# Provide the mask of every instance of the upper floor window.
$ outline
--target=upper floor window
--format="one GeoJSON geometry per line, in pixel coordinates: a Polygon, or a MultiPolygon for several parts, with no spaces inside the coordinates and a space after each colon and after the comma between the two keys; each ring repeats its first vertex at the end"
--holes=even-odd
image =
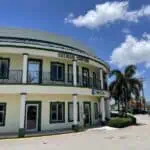
{"type": "Polygon", "coordinates": [[[5,121],[6,107],[6,103],[0,103],[0,126],[4,126],[5,125],[5,121]]]}
{"type": "Polygon", "coordinates": [[[96,74],[97,73],[93,72],[93,87],[96,87],[96,81],[97,83],[96,78],[96,74]]]}
{"type": "Polygon", "coordinates": [[[107,90],[107,86],[108,88],[107,83],[107,75],[104,71],[103,74],[103,80],[104,90],[107,90]]]}
{"type": "Polygon", "coordinates": [[[41,60],[33,59],[29,59],[28,62],[28,83],[40,83],[42,78],[42,61],[41,60]]]}
{"type": "Polygon", "coordinates": [[[9,59],[7,58],[0,58],[0,79],[8,79],[9,73],[9,59]]]}
{"type": "Polygon", "coordinates": [[[65,77],[64,78],[65,74],[64,65],[63,63],[52,62],[51,65],[51,80],[54,81],[64,81],[65,77]]]}
{"type": "Polygon", "coordinates": [[[89,85],[89,69],[87,68],[82,68],[82,79],[83,85],[84,87],[88,87],[89,85]]]}
{"type": "MultiPolygon", "coordinates": [[[[73,65],[72,64],[68,64],[68,82],[73,82],[73,65]]],[[[79,67],[77,65],[77,82],[79,82],[79,67]]]]}

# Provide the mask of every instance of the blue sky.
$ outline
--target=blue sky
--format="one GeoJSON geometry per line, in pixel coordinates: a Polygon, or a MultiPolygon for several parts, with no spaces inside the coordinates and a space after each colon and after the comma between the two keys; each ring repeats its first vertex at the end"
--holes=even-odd
{"type": "Polygon", "coordinates": [[[71,36],[71,37],[84,43],[88,46],[95,51],[96,55],[105,60],[109,62],[112,68],[122,68],[130,63],[137,64],[138,71],[137,76],[140,77],[144,77],[145,81],[144,80],[145,93],[147,100],[150,100],[149,84],[150,84],[150,0],[131,0],[127,1],[119,0],[55,0],[12,0],[14,1],[6,0],[1,0],[0,11],[0,26],[5,27],[17,27],[35,29],[41,30],[63,35],[71,36]]]}

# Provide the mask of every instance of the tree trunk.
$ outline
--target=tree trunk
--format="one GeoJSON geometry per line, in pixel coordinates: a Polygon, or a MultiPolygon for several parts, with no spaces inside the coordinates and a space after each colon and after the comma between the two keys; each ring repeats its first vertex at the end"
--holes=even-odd
{"type": "Polygon", "coordinates": [[[118,112],[120,112],[120,99],[118,97],[118,112]]]}
{"type": "Polygon", "coordinates": [[[124,88],[124,98],[125,110],[125,118],[127,115],[128,109],[127,98],[128,100],[127,93],[127,92],[124,88]]]}

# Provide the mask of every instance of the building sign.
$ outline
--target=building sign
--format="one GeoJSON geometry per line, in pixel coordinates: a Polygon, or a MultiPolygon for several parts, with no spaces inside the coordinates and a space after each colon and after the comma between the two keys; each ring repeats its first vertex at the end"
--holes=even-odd
{"type": "Polygon", "coordinates": [[[109,93],[106,91],[100,90],[92,89],[92,95],[104,97],[109,97],[109,93]]]}
{"type": "MultiPolygon", "coordinates": [[[[69,59],[73,60],[75,57],[75,55],[61,52],[59,52],[58,55],[58,57],[65,58],[65,59],[69,59]]],[[[77,60],[84,62],[89,63],[89,59],[82,56],[76,56],[77,58],[77,60]]]]}

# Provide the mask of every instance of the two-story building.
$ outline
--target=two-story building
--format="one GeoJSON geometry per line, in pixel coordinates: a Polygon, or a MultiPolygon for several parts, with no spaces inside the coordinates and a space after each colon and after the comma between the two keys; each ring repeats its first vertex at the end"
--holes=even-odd
{"type": "Polygon", "coordinates": [[[109,94],[107,90],[107,75],[109,71],[109,66],[102,60],[96,57],[93,52],[78,42],[74,41],[70,38],[47,33],[43,32],[21,29],[0,28],[0,134],[11,133],[18,133],[19,136],[24,136],[25,133],[30,132],[49,131],[59,129],[71,128],[72,126],[81,125],[79,126],[88,125],[90,126],[106,120],[105,119],[110,117],[109,108],[109,94]]]}

